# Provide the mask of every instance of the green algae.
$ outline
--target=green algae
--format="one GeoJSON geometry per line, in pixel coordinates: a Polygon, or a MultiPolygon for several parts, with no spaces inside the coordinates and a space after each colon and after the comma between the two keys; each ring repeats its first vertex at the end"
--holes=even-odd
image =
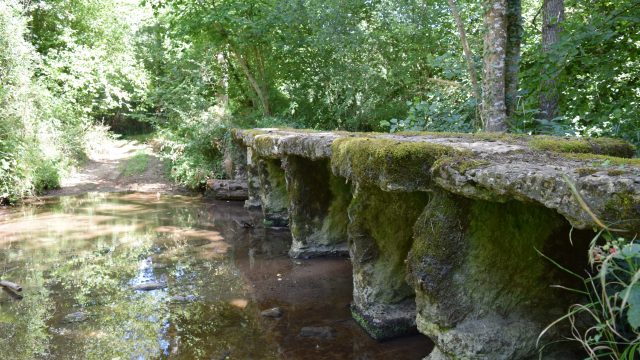
{"type": "Polygon", "coordinates": [[[591,161],[594,165],[606,167],[607,166],[620,166],[624,167],[628,166],[635,167],[640,167],[640,158],[625,158],[613,156],[606,155],[577,153],[568,153],[562,155],[565,157],[571,159],[583,161],[591,161]]]}
{"type": "Polygon", "coordinates": [[[349,205],[353,197],[351,187],[344,179],[331,174],[329,180],[329,186],[332,197],[332,201],[327,211],[327,215],[323,224],[321,232],[326,240],[325,243],[336,243],[344,241],[347,237],[347,230],[349,222],[347,211],[349,205]]]}
{"type": "Polygon", "coordinates": [[[469,312],[469,298],[461,289],[459,277],[454,277],[464,263],[468,250],[468,242],[466,236],[469,219],[468,214],[469,200],[449,193],[441,189],[434,189],[431,200],[415,223],[414,228],[414,240],[407,258],[407,264],[408,272],[407,281],[412,284],[416,292],[416,300],[420,317],[424,318],[432,325],[436,324],[440,327],[451,327],[469,312]]]}
{"type": "Polygon", "coordinates": [[[582,177],[594,174],[599,170],[591,167],[580,167],[582,168],[578,168],[576,171],[580,177],[582,177]]]}

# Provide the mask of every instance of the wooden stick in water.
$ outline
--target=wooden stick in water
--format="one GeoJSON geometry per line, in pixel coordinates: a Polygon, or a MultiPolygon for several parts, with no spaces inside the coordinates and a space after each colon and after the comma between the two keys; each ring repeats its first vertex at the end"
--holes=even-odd
{"type": "Polygon", "coordinates": [[[12,282],[7,281],[3,280],[0,280],[0,286],[7,288],[15,292],[20,292],[22,291],[22,287],[19,285],[12,282]]]}

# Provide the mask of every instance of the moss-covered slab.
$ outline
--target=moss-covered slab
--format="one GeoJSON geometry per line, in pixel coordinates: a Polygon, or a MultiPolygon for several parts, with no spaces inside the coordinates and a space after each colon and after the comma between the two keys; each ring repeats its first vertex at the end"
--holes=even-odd
{"type": "Polygon", "coordinates": [[[377,339],[386,339],[406,334],[415,329],[415,311],[414,292],[407,282],[405,261],[412,243],[413,224],[428,201],[428,196],[425,192],[402,193],[385,192],[371,185],[359,184],[355,187],[354,197],[348,209],[349,220],[348,231],[350,256],[353,264],[353,277],[354,291],[352,310],[354,317],[371,336],[377,339]]]}
{"type": "Polygon", "coordinates": [[[592,211],[599,219],[631,234],[640,234],[640,159],[627,157],[633,155],[635,148],[624,141],[611,139],[584,139],[498,134],[412,133],[391,134],[367,133],[320,132],[304,130],[276,129],[259,129],[255,130],[237,130],[234,136],[263,157],[277,158],[289,155],[295,155],[314,160],[331,159],[333,172],[352,181],[372,184],[389,191],[429,191],[434,184],[456,194],[473,199],[503,202],[517,200],[537,203],[558,212],[577,228],[584,229],[596,226],[594,219],[576,200],[566,181],[573,182],[592,211]]]}
{"type": "Polygon", "coordinates": [[[352,197],[350,187],[344,180],[333,175],[330,170],[328,160],[311,160],[298,156],[287,156],[283,161],[286,176],[289,201],[290,227],[293,241],[289,255],[295,258],[305,258],[329,255],[348,255],[347,242],[347,226],[348,222],[347,209],[352,197]]]}

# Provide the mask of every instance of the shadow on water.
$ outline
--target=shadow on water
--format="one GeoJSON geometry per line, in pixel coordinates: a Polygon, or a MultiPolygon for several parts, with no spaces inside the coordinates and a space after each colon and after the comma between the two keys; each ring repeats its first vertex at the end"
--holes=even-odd
{"type": "Polygon", "coordinates": [[[0,359],[157,359],[420,359],[430,352],[431,345],[425,337],[417,336],[381,343],[372,340],[351,320],[348,307],[351,297],[351,265],[344,259],[291,260],[286,255],[290,241],[289,232],[272,230],[250,225],[261,223],[258,214],[248,212],[238,203],[208,202],[192,197],[145,194],[95,194],[51,199],[37,206],[26,206],[0,214],[0,278],[20,283],[24,288],[22,301],[0,291],[0,359]],[[306,326],[330,326],[334,337],[327,339],[299,337],[300,329],[306,326]],[[259,311],[276,306],[284,309],[281,318],[263,318],[259,311]]]}

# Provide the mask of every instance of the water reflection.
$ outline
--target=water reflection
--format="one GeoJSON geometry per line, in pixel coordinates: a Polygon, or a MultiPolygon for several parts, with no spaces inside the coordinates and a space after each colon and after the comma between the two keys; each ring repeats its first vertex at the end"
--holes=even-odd
{"type": "Polygon", "coordinates": [[[0,269],[2,277],[20,283],[24,288],[24,300],[16,301],[5,294],[0,295],[0,353],[3,358],[26,359],[38,358],[87,359],[210,358],[223,358],[231,348],[236,358],[275,358],[274,346],[263,336],[256,310],[247,312],[248,302],[238,307],[238,299],[248,298],[245,284],[227,253],[231,245],[213,228],[214,214],[197,200],[177,196],[167,197],[139,194],[110,195],[90,194],[86,196],[61,198],[37,207],[25,207],[5,216],[0,226],[0,269]],[[156,284],[156,289],[146,291],[136,290],[138,284],[156,284]]]}
{"type": "Polygon", "coordinates": [[[0,278],[22,284],[24,298],[18,301],[8,293],[0,291],[0,359],[277,359],[302,359],[387,358],[392,351],[395,359],[419,359],[429,351],[421,342],[378,344],[366,337],[349,318],[346,306],[350,298],[350,265],[344,260],[293,262],[285,256],[290,241],[288,233],[259,228],[246,229],[237,224],[258,224],[259,220],[240,206],[222,203],[204,203],[198,198],[149,194],[98,194],[50,199],[38,205],[3,211],[0,218],[0,278]],[[330,321],[340,334],[333,344],[298,338],[299,328],[313,321],[330,321]],[[260,318],[260,310],[273,305],[283,306],[286,316],[278,320],[260,318]],[[396,352],[409,345],[414,350],[396,352]]]}

